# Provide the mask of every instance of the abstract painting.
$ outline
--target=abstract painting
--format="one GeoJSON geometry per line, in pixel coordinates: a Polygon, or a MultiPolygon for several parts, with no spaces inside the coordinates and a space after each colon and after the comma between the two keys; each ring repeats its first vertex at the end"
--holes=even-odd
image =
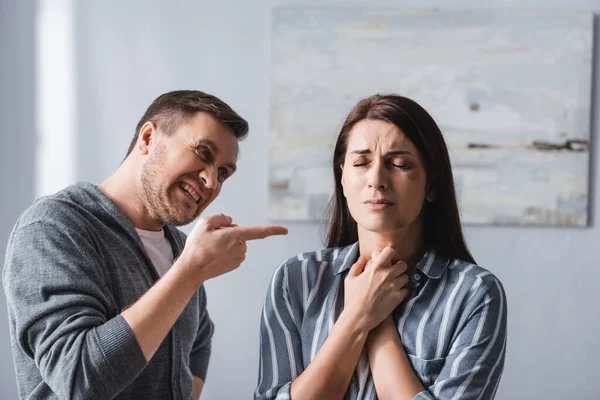
{"type": "Polygon", "coordinates": [[[360,99],[376,93],[397,93],[414,99],[430,112],[442,130],[450,153],[462,221],[467,224],[546,225],[586,226],[588,221],[588,185],[592,65],[593,13],[540,11],[390,10],[280,8],[273,11],[272,30],[269,154],[269,218],[277,220],[311,221],[320,220],[333,191],[331,162],[335,138],[347,113],[360,99]]]}

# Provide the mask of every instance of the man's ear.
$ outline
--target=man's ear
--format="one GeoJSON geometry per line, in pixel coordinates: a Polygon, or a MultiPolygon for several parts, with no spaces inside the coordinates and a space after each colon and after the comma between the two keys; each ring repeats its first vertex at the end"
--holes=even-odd
{"type": "Polygon", "coordinates": [[[148,154],[150,146],[155,142],[156,138],[156,127],[153,122],[147,121],[140,129],[136,146],[140,153],[146,155],[148,154]]]}

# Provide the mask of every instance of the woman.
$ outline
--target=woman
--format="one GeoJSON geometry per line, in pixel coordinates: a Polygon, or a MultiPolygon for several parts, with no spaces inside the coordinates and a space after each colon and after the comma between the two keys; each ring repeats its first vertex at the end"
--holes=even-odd
{"type": "Polygon", "coordinates": [[[494,397],[503,369],[506,339],[506,302],[502,285],[494,275],[475,264],[463,238],[448,152],[440,130],[430,115],[414,101],[397,95],[376,95],[360,101],[349,114],[337,139],[333,161],[335,192],[332,200],[327,249],[300,255],[287,261],[275,272],[267,295],[261,325],[259,382],[254,399],[490,399],[494,397]]]}

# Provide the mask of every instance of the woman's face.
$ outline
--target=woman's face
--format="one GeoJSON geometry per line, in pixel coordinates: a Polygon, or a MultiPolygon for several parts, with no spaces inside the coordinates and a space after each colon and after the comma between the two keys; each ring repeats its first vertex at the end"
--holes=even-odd
{"type": "Polygon", "coordinates": [[[349,134],[341,181],[350,212],[360,229],[381,233],[393,232],[408,228],[421,223],[420,216],[425,200],[433,201],[433,192],[427,192],[427,176],[418,150],[397,126],[389,122],[378,120],[362,120],[355,124],[349,134]]]}

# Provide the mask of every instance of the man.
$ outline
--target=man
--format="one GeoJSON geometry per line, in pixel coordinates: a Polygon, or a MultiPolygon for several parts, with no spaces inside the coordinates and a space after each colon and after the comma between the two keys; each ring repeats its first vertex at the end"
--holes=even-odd
{"type": "Polygon", "coordinates": [[[206,309],[205,281],[237,268],[245,258],[246,241],[286,233],[286,229],[278,226],[238,227],[224,214],[199,219],[188,237],[173,227],[190,223],[217,197],[225,180],[235,172],[239,140],[247,136],[248,123],[218,98],[198,91],[175,91],[160,96],[152,103],[140,121],[126,158],[116,171],[99,186],[81,182],[39,200],[20,217],[10,237],[3,273],[3,282],[7,297],[11,338],[20,397],[41,399],[198,399],[206,376],[213,326],[206,309]]]}

